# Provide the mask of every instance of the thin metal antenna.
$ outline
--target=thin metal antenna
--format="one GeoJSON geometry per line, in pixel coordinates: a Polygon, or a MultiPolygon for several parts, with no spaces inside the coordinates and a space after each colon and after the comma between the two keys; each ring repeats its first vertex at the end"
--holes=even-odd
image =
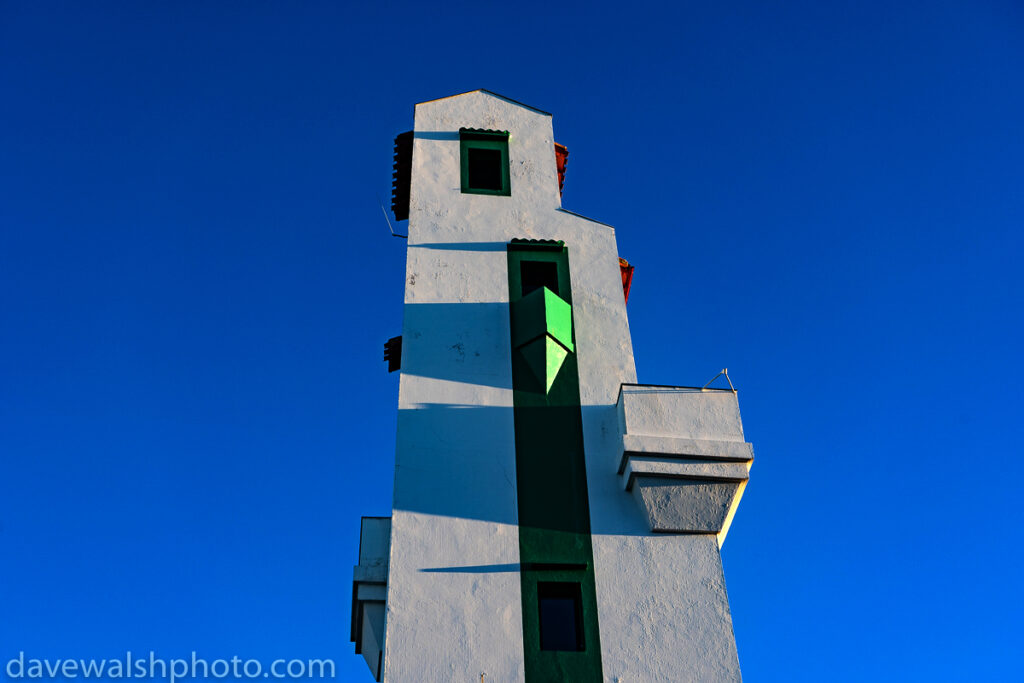
{"type": "Polygon", "coordinates": [[[702,391],[707,389],[708,386],[712,383],[719,377],[724,375],[729,385],[730,389],[735,395],[736,391],[729,377],[727,368],[723,368],[723,369],[701,388],[702,391]]]}
{"type": "Polygon", "coordinates": [[[383,214],[384,214],[387,223],[392,236],[405,239],[408,239],[408,235],[402,235],[395,232],[391,224],[390,219],[384,206],[378,194],[377,198],[383,214]]]}

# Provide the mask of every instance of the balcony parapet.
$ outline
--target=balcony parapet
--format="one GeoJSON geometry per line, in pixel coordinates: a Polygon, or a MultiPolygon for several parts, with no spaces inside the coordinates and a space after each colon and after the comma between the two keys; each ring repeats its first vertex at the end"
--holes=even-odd
{"type": "Polygon", "coordinates": [[[362,654],[376,681],[381,681],[383,663],[385,614],[391,529],[391,517],[363,517],[361,521],[359,564],[354,567],[353,578],[351,641],[355,643],[355,654],[362,654]]]}
{"type": "Polygon", "coordinates": [[[653,531],[669,533],[714,533],[722,544],[747,482],[753,458],[753,448],[744,438],[736,392],[730,390],[652,385],[622,384],[617,405],[621,439],[621,454],[618,471],[624,489],[634,497],[653,531]]]}

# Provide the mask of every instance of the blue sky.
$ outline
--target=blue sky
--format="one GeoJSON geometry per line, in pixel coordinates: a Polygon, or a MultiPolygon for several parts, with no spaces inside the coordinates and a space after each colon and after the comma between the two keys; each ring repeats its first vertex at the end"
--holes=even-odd
{"type": "Polygon", "coordinates": [[[400,332],[405,244],[389,236],[377,199],[388,199],[393,136],[411,127],[413,103],[483,87],[554,113],[555,138],[571,150],[563,205],[616,226],[620,252],[637,267],[628,308],[640,382],[699,385],[728,365],[758,459],[723,554],[743,672],[748,681],[1002,680],[1020,671],[1021,599],[1021,301],[1024,9],[1007,2],[579,3],[156,3],[1,3],[0,15],[0,661],[12,656],[107,657],[153,649],[163,656],[333,657],[341,680],[370,680],[347,638],[359,516],[389,514],[398,381],[381,362],[383,341],[400,332]]]}

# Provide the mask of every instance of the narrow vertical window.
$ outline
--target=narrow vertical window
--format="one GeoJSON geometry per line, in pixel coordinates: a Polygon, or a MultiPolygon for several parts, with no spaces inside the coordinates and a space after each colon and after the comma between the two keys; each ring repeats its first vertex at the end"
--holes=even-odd
{"type": "Polygon", "coordinates": [[[538,582],[538,606],[540,637],[540,649],[551,651],[583,651],[585,642],[582,621],[581,588],[579,582],[538,582]]]}
{"type": "Polygon", "coordinates": [[[508,132],[463,128],[460,131],[460,141],[461,189],[463,193],[510,196],[508,141],[508,132]]]}

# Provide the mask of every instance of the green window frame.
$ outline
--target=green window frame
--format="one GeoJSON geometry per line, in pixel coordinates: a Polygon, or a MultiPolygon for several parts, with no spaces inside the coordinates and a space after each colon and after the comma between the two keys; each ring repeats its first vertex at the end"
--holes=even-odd
{"type": "Polygon", "coordinates": [[[496,131],[466,128],[460,128],[460,155],[461,189],[462,193],[501,196],[510,196],[511,192],[510,183],[508,141],[509,135],[507,131],[496,131]],[[480,186],[472,184],[470,159],[474,152],[485,152],[497,152],[499,156],[498,160],[500,177],[499,182],[491,183],[491,187],[480,186]]]}

